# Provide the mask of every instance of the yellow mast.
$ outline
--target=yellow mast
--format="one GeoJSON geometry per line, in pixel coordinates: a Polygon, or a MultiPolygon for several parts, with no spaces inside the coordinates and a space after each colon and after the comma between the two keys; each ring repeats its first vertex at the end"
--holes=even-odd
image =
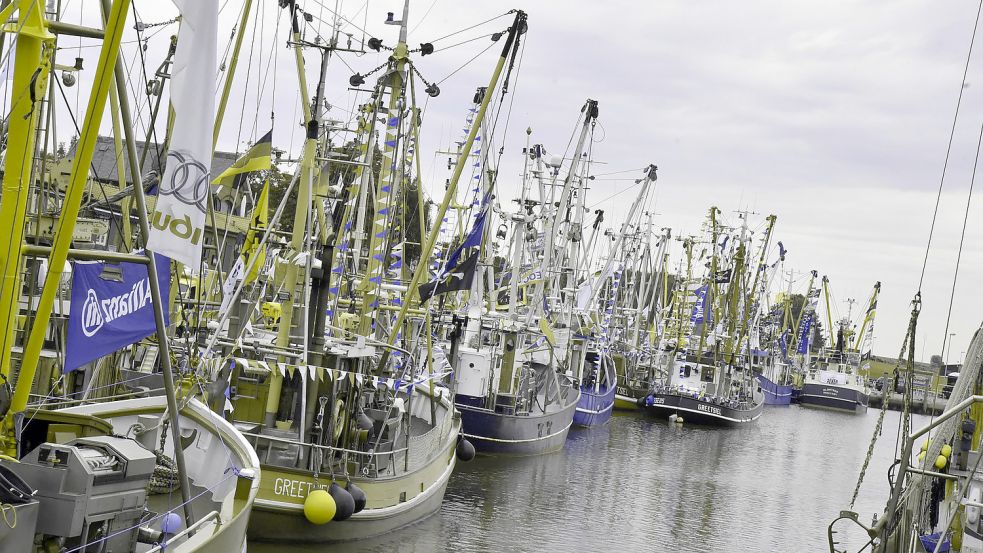
{"type": "Polygon", "coordinates": [[[821,284],[823,291],[826,310],[827,318],[827,332],[829,335],[830,343],[830,347],[836,347],[833,336],[833,325],[831,315],[828,280],[828,276],[823,275],[821,284]]]}
{"type": "MultiPolygon", "coordinates": [[[[35,143],[38,118],[41,111],[37,108],[45,95],[52,62],[54,35],[48,32],[43,6],[39,0],[20,0],[7,6],[1,14],[5,22],[16,7],[19,20],[14,24],[12,32],[16,33],[14,71],[11,89],[12,105],[7,118],[8,130],[0,206],[0,234],[8,243],[17,247],[0,249],[0,263],[3,273],[0,289],[0,374],[8,378],[12,373],[11,354],[15,341],[15,329],[18,316],[23,257],[20,248],[23,243],[29,189],[34,175],[35,143]]],[[[57,268],[49,265],[49,275],[57,268]]]]}
{"type": "Polygon", "coordinates": [[[704,296],[703,319],[699,344],[696,354],[698,359],[702,359],[705,342],[708,326],[708,319],[715,320],[716,313],[714,312],[713,305],[716,300],[718,289],[716,279],[716,274],[718,270],[718,262],[716,247],[719,236],[716,215],[720,210],[715,206],[711,206],[709,213],[711,229],[711,256],[709,280],[709,290],[710,302],[704,296]]]}
{"type": "Polygon", "coordinates": [[[853,348],[854,351],[858,351],[861,346],[861,342],[865,331],[876,315],[876,310],[877,302],[881,286],[881,284],[878,280],[875,284],[872,296],[867,309],[865,317],[859,332],[857,333],[853,348]]]}
{"type": "MultiPolygon", "coordinates": [[[[290,246],[290,251],[300,253],[305,247],[307,221],[310,209],[321,105],[323,94],[324,80],[329,54],[326,50],[322,52],[320,76],[313,106],[309,96],[296,5],[291,1],[292,38],[306,133],[301,162],[301,172],[298,182],[298,190],[290,246]]],[[[288,298],[282,302],[281,313],[275,345],[281,350],[289,348],[296,299],[297,285],[299,278],[299,268],[295,262],[287,263],[283,288],[288,298]]],[[[273,428],[279,404],[283,377],[278,371],[272,371],[265,413],[264,424],[273,428]]]]}
{"type": "Polygon", "coordinates": [[[799,328],[804,314],[809,302],[809,297],[812,291],[815,277],[819,275],[816,270],[812,270],[810,274],[810,279],[804,301],[796,318],[793,330],[793,341],[791,346],[789,346],[789,350],[795,350],[798,346],[799,328]]]}
{"type": "MultiPolygon", "coordinates": [[[[777,218],[774,214],[767,217],[768,225],[766,231],[764,242],[761,248],[755,269],[755,273],[752,285],[745,294],[741,317],[739,321],[739,331],[737,340],[731,353],[731,360],[732,362],[741,348],[741,343],[747,335],[749,331],[749,323],[748,319],[751,314],[750,309],[759,284],[761,275],[763,271],[768,248],[771,239],[772,233],[777,218]]],[[[750,364],[750,358],[746,361],[750,364]]]]}
{"type": "MultiPolygon", "coordinates": [[[[89,99],[76,153],[49,260],[49,271],[37,306],[35,323],[27,342],[10,409],[4,420],[3,445],[8,454],[16,453],[16,444],[13,438],[13,416],[26,408],[59,282],[72,240],[74,226],[81,203],[105,105],[113,79],[112,75],[125,23],[129,0],[116,0],[109,13],[96,76],[89,99]]],[[[26,213],[26,193],[22,202],[18,197],[19,189],[15,186],[8,187],[7,177],[15,178],[9,171],[11,165],[19,165],[29,176],[34,151],[21,147],[19,156],[8,151],[4,187],[3,205],[4,221],[11,221],[5,217],[12,210],[9,199],[15,199],[25,209],[11,214],[16,227],[10,238],[17,264],[5,263],[4,282],[4,294],[9,282],[16,282],[19,278],[9,279],[11,270],[18,270],[22,253],[23,223],[26,213]]],[[[52,39],[44,30],[45,22],[39,5],[32,2],[21,2],[24,30],[31,24],[35,34],[27,40],[28,46],[22,49],[23,34],[18,35],[14,88],[16,97],[18,75],[29,80],[34,71],[25,65],[40,54],[41,46],[50,44],[52,39]]],[[[33,145],[34,125],[29,123],[26,130],[20,126],[24,117],[17,117],[19,107],[24,107],[22,101],[16,101],[11,115],[11,124],[8,142],[11,148],[33,145]],[[30,140],[19,140],[27,132],[30,140]]],[[[13,310],[0,314],[0,324],[10,325],[17,313],[19,290],[11,290],[13,305],[4,307],[13,310]]],[[[3,348],[4,370],[9,370],[9,348],[3,348]]],[[[50,68],[45,60],[40,71],[45,76],[50,68]]],[[[46,78],[38,78],[38,86],[46,86],[46,78]]],[[[26,119],[33,121],[34,112],[29,112],[26,119]]],[[[41,98],[44,94],[31,94],[25,96],[41,98]]],[[[28,183],[22,182],[25,190],[28,183]]]]}
{"type": "MultiPolygon", "coordinates": [[[[406,109],[404,75],[408,62],[407,29],[409,2],[405,1],[404,6],[399,41],[390,58],[393,63],[384,79],[388,79],[389,94],[380,174],[374,192],[373,218],[370,232],[367,265],[361,284],[362,293],[358,334],[365,336],[372,334],[372,323],[377,320],[382,284],[385,276],[390,238],[396,225],[393,211],[398,193],[394,188],[396,181],[392,176],[396,172],[398,131],[403,122],[403,113],[406,109]]],[[[390,334],[394,336],[398,333],[398,326],[392,328],[390,334]]]]}

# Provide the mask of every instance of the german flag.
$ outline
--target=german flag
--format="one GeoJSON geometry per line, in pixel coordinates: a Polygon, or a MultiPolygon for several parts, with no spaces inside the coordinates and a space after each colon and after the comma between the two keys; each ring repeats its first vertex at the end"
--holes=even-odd
{"type": "Polygon", "coordinates": [[[213,180],[212,185],[227,186],[231,188],[238,188],[249,173],[264,170],[271,169],[272,129],[254,144],[247,152],[213,180]]]}

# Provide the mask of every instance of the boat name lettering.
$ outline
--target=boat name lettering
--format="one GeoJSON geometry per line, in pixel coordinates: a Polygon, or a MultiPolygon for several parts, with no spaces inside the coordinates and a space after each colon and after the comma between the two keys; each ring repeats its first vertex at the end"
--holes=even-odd
{"type": "Polygon", "coordinates": [[[327,489],[326,485],[319,485],[310,481],[296,480],[285,478],[275,478],[273,489],[274,494],[286,497],[305,499],[312,489],[327,489]]]}
{"type": "Polygon", "coordinates": [[[698,405],[698,410],[706,412],[717,415],[723,414],[721,408],[703,404],[698,405]]]}
{"type": "Polygon", "coordinates": [[[652,404],[664,404],[665,402],[665,398],[661,397],[652,397],[652,404]]]}

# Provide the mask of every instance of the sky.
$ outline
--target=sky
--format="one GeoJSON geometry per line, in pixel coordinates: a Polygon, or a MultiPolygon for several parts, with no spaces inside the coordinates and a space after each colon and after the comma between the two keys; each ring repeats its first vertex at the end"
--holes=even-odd
{"type": "MultiPolygon", "coordinates": [[[[834,314],[846,315],[848,297],[865,303],[875,282],[883,282],[875,326],[874,353],[896,357],[905,334],[919,282],[957,99],[963,93],[921,294],[923,300],[915,344],[921,361],[947,347],[949,362],[957,362],[980,324],[983,307],[983,224],[978,197],[970,205],[955,295],[949,315],[956,261],[983,117],[983,59],[974,55],[961,88],[978,2],[880,1],[638,1],[542,0],[531,2],[416,0],[410,6],[409,44],[433,41],[438,51],[415,62],[426,80],[440,82],[441,95],[424,101],[421,155],[428,190],[441,190],[447,176],[445,156],[433,153],[458,141],[475,88],[486,84],[501,47],[484,35],[507,28],[510,8],[526,10],[529,26],[511,96],[508,123],[496,139],[506,149],[500,164],[500,196],[517,195],[527,128],[532,128],[531,140],[554,152],[564,151],[586,98],[599,101],[599,115],[592,146],[596,175],[615,173],[593,181],[587,204],[606,211],[605,225],[616,226],[634,195],[633,182],[650,162],[660,167],[652,210],[658,227],[671,227],[675,236],[698,234],[711,204],[733,222],[738,210],[752,211],[752,221],[776,214],[775,238],[789,249],[785,265],[801,291],[811,269],[830,278],[834,314]]],[[[238,152],[273,126],[275,146],[297,155],[302,141],[297,75],[292,52],[286,48],[287,17],[272,0],[255,0],[260,16],[250,21],[218,148],[238,152]]],[[[335,8],[344,18],[341,29],[359,43],[365,32],[394,46],[399,28],[382,24],[389,10],[401,17],[402,0],[297,0],[312,17],[304,38],[329,37],[335,8]]],[[[385,54],[335,54],[326,81],[327,117],[349,123],[353,107],[366,98],[349,90],[348,76],[382,65],[385,54]]],[[[69,65],[81,54],[86,66],[58,109],[60,141],[70,139],[69,108],[81,118],[98,54],[92,40],[62,39],[57,62],[69,65]]],[[[142,137],[149,118],[138,45],[128,41],[123,49],[142,137]]],[[[151,76],[162,60],[176,23],[146,29],[145,71],[151,76]]],[[[169,1],[136,1],[136,12],[144,23],[168,22],[178,11],[169,1]]],[[[64,20],[98,25],[98,1],[64,0],[64,20]]],[[[242,4],[240,0],[221,0],[219,51],[224,53],[242,4]]],[[[305,53],[309,88],[314,87],[319,54],[305,53]]],[[[124,40],[132,41],[136,32],[131,27],[124,40]]]]}

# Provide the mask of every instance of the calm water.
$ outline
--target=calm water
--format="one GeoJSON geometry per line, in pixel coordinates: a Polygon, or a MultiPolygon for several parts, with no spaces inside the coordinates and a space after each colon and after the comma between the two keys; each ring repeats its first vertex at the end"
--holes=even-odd
{"type": "MultiPolygon", "coordinates": [[[[764,416],[747,429],[706,429],[694,426],[677,427],[636,414],[616,415],[606,427],[587,430],[573,429],[563,451],[547,456],[509,459],[480,457],[469,463],[458,463],[439,514],[390,536],[341,546],[282,547],[265,544],[250,545],[250,553],[333,552],[520,552],[638,550],[655,547],[660,551],[687,552],[756,552],[827,551],[826,526],[849,502],[879,412],[875,409],[858,416],[795,407],[767,408],[764,416]]],[[[882,511],[887,495],[886,470],[893,460],[899,413],[888,412],[882,435],[855,509],[865,524],[882,511]]],[[[917,417],[913,424],[919,427],[925,420],[917,417]]],[[[847,536],[846,543],[863,543],[847,536]]]]}

